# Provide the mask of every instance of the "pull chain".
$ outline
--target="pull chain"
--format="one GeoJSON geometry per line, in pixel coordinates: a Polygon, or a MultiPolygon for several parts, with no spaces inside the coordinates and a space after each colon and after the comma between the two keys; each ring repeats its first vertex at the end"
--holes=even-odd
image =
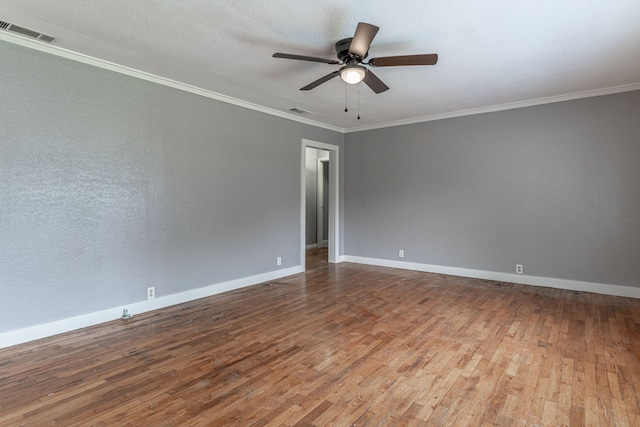
{"type": "Polygon", "coordinates": [[[358,95],[357,110],[358,116],[357,114],[357,119],[360,120],[360,87],[358,84],[358,95]]]}
{"type": "MultiPolygon", "coordinates": [[[[360,120],[360,85],[358,85],[357,94],[357,119],[360,120]]],[[[349,84],[345,83],[345,107],[344,111],[348,113],[348,88],[349,84]]]]}
{"type": "Polygon", "coordinates": [[[344,87],[345,85],[345,112],[348,112],[348,107],[347,109],[348,103],[348,85],[345,81],[344,87]]]}

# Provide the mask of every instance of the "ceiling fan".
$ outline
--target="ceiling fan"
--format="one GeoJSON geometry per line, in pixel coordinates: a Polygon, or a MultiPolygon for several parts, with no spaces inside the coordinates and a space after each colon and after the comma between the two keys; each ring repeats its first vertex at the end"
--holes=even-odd
{"type": "Polygon", "coordinates": [[[301,88],[300,90],[310,90],[334,78],[340,76],[346,83],[356,84],[362,81],[377,94],[385,91],[390,88],[383,82],[370,70],[364,66],[377,67],[421,65],[436,65],[438,58],[438,54],[425,54],[372,58],[368,62],[364,62],[368,55],[368,51],[371,43],[380,28],[371,24],[359,22],[353,37],[340,40],[334,45],[339,61],[328,59],[285,53],[274,53],[272,57],[315,62],[333,65],[344,65],[339,70],[332,72],[301,88]]]}

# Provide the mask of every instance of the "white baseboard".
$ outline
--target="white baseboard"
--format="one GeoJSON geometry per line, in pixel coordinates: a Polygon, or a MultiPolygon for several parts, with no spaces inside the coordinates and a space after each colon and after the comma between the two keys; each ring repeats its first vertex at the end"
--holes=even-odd
{"type": "MultiPolygon", "coordinates": [[[[179,293],[137,302],[57,321],[7,332],[0,334],[0,348],[3,348],[91,326],[120,318],[125,307],[130,314],[134,315],[186,302],[300,273],[305,270],[300,266],[290,268],[220,283],[179,293]]],[[[640,299],[640,288],[606,284],[496,272],[381,259],[344,255],[337,258],[336,262],[348,262],[466,277],[578,291],[634,298],[640,299]]]]}
{"type": "Polygon", "coordinates": [[[528,285],[587,292],[640,299],[640,288],[634,287],[552,278],[478,270],[399,261],[345,255],[343,261],[363,264],[411,270],[441,274],[499,281],[528,285]]]}
{"type": "Polygon", "coordinates": [[[128,309],[129,313],[134,316],[138,314],[198,299],[284,277],[303,272],[301,265],[289,268],[270,272],[253,276],[220,283],[175,294],[160,297],[150,300],[141,301],[61,320],[11,331],[0,334],[0,348],[3,348],[43,338],[118,319],[122,316],[124,308],[128,309]]]}
{"type": "Polygon", "coordinates": [[[311,244],[307,245],[306,244],[306,249],[314,249],[318,247],[316,243],[311,244]]]}

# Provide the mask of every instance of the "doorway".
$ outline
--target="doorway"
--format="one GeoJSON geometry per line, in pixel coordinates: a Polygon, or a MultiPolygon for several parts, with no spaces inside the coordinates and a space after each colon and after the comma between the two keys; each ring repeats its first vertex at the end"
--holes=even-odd
{"type": "Polygon", "coordinates": [[[339,262],[338,252],[339,244],[339,147],[315,141],[302,139],[301,173],[301,264],[305,269],[306,263],[305,259],[307,246],[318,248],[326,246],[327,262],[332,263],[339,262]],[[314,210],[308,215],[310,199],[306,197],[314,192],[316,193],[313,199],[314,210]],[[315,170],[313,174],[309,173],[307,164],[313,164],[315,170]],[[307,151],[315,153],[315,158],[310,160],[307,156],[307,151]],[[309,224],[313,224],[315,229],[313,234],[309,229],[309,224]],[[309,245],[310,236],[313,236],[313,244],[309,245]]]}
{"type": "Polygon", "coordinates": [[[316,248],[323,248],[328,247],[328,222],[330,206],[329,203],[329,165],[328,152],[324,151],[327,157],[320,157],[323,150],[318,150],[318,154],[316,172],[316,211],[315,215],[316,221],[316,248]]]}

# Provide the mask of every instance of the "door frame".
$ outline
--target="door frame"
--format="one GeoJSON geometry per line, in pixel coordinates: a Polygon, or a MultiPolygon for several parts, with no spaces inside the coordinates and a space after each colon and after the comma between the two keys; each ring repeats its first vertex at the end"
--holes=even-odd
{"type": "Polygon", "coordinates": [[[325,150],[329,152],[329,222],[328,245],[328,262],[333,263],[341,262],[339,255],[339,239],[340,231],[339,214],[340,210],[339,199],[339,179],[340,159],[339,146],[311,140],[303,138],[301,142],[300,179],[301,198],[300,203],[300,248],[301,266],[305,269],[306,243],[306,147],[325,150]]]}

